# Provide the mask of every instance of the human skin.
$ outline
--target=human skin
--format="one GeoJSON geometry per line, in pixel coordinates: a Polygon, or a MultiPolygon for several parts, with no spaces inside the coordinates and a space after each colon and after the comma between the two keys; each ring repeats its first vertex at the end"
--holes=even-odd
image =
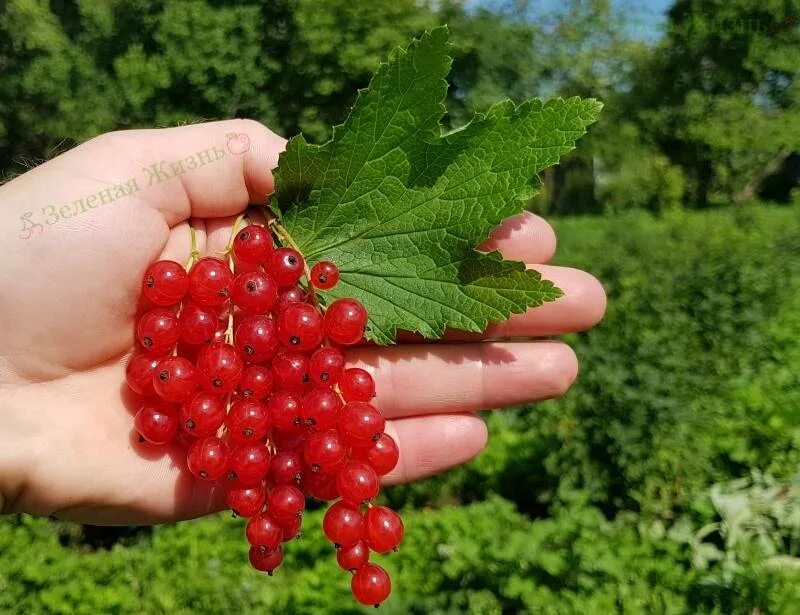
{"type": "MultiPolygon", "coordinates": [[[[272,172],[286,141],[255,121],[233,120],[173,128],[114,132],[97,137],[31,170],[0,187],[0,239],[5,255],[0,265],[0,505],[4,513],[24,512],[98,524],[145,524],[192,518],[222,509],[225,501],[218,488],[195,480],[185,468],[179,445],[160,447],[140,443],[131,428],[137,400],[125,388],[125,365],[130,355],[142,272],[150,262],[164,258],[185,262],[190,251],[189,219],[195,228],[201,256],[224,251],[235,218],[250,204],[265,203],[274,186],[272,172]],[[70,203],[135,177],[141,190],[49,225],[43,222],[42,208],[70,203]],[[147,186],[148,166],[182,159],[213,147],[225,155],[172,178],[147,186]],[[41,228],[20,221],[30,211],[41,228]]],[[[498,250],[506,258],[525,262],[563,290],[564,297],[490,327],[484,336],[451,332],[444,342],[427,342],[409,334],[392,347],[363,346],[347,352],[348,363],[372,372],[379,392],[375,402],[388,419],[386,431],[397,440],[401,453],[397,467],[384,480],[385,485],[421,479],[473,458],[486,444],[488,430],[473,412],[557,397],[566,392],[579,373],[575,353],[562,342],[537,338],[584,330],[598,323],[605,311],[605,295],[599,281],[581,270],[547,265],[557,248],[553,229],[540,217],[528,213],[505,221],[481,248],[498,250]]]]}

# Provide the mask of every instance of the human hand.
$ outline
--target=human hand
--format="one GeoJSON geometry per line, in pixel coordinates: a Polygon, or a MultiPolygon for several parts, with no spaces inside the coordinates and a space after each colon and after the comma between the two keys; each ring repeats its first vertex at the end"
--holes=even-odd
{"type": "MultiPolygon", "coordinates": [[[[0,506],[4,512],[25,512],[101,524],[153,523],[195,517],[224,507],[221,490],[195,480],[184,466],[178,445],[162,447],[139,443],[131,427],[137,402],[125,387],[125,365],[133,344],[133,332],[142,271],[160,257],[185,262],[190,253],[189,218],[195,228],[201,256],[225,250],[235,217],[251,203],[264,203],[273,189],[272,171],[286,142],[255,121],[233,120],[168,129],[124,131],[100,136],[28,172],[0,188],[0,237],[6,252],[0,268],[0,471],[0,506]],[[160,162],[183,161],[184,173],[157,175],[160,162]],[[128,184],[130,194],[113,187],[128,184]]],[[[598,281],[580,270],[545,265],[555,252],[555,234],[542,218],[529,214],[507,220],[485,245],[511,259],[525,261],[566,292],[563,298],[491,327],[484,337],[453,332],[448,339],[458,344],[425,342],[408,335],[397,346],[356,348],[347,353],[348,364],[364,367],[374,375],[379,393],[375,403],[390,420],[386,429],[402,450],[397,468],[383,481],[388,484],[420,479],[472,458],[486,445],[486,426],[473,412],[563,395],[577,375],[577,361],[570,347],[555,341],[497,341],[503,338],[533,338],[583,330],[599,322],[605,310],[605,295],[598,281]]]]}

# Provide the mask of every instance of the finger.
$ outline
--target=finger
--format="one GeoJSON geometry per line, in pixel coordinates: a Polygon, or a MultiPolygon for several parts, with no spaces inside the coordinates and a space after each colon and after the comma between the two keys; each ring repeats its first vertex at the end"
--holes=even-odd
{"type": "Polygon", "coordinates": [[[390,485],[420,479],[440,472],[469,460],[479,453],[486,445],[488,434],[486,425],[479,417],[469,414],[452,414],[402,419],[391,421],[387,424],[386,432],[397,442],[400,452],[399,460],[394,470],[383,478],[383,484],[390,485]]]}
{"type": "MultiPolygon", "coordinates": [[[[605,313],[607,301],[604,288],[596,278],[587,272],[578,269],[545,265],[530,265],[529,267],[540,272],[543,278],[549,280],[563,292],[563,296],[553,301],[512,316],[508,321],[491,324],[483,334],[477,334],[456,330],[449,330],[443,337],[443,341],[476,341],[488,338],[494,339],[518,337],[542,337],[582,331],[592,328],[601,321],[605,313]]],[[[425,341],[419,334],[400,334],[397,340],[406,343],[421,343],[425,341]]]]}
{"type": "Polygon", "coordinates": [[[348,365],[360,367],[370,372],[375,380],[377,393],[375,404],[389,418],[442,413],[469,412],[513,405],[556,397],[566,392],[577,376],[578,364],[574,352],[564,343],[553,341],[492,343],[402,345],[383,348],[360,348],[347,354],[348,365]]]}
{"type": "Polygon", "coordinates": [[[479,249],[487,252],[496,250],[500,252],[505,259],[531,263],[545,263],[550,261],[555,253],[556,247],[556,236],[552,227],[542,218],[530,212],[526,212],[520,215],[507,219],[491,233],[489,239],[482,244],[479,249]]]}

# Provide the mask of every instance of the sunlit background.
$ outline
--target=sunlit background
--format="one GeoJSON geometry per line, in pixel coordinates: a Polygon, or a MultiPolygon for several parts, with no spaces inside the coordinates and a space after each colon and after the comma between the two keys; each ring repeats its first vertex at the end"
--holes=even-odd
{"type": "MultiPolygon", "coordinates": [[[[444,476],[389,490],[384,497],[403,510],[408,536],[399,553],[382,558],[396,587],[384,614],[647,613],[800,613],[800,58],[800,1],[796,0],[705,0],[490,2],[347,0],[2,0],[0,4],[0,177],[6,180],[98,133],[132,127],[166,126],[229,117],[254,117],[287,136],[302,131],[310,141],[324,141],[387,52],[434,25],[449,23],[454,49],[447,123],[454,128],[502,97],[594,96],[605,102],[604,114],[571,155],[543,175],[545,189],[528,207],[551,218],[561,240],[556,262],[585,268],[604,281],[609,297],[609,316],[596,330],[569,338],[582,361],[580,380],[564,399],[488,415],[490,446],[477,460],[444,476]]],[[[360,613],[320,531],[318,512],[308,515],[308,533],[287,550],[287,562],[272,580],[248,569],[242,522],[223,516],[158,528],[103,529],[14,515],[0,519],[0,613],[360,613]]]]}

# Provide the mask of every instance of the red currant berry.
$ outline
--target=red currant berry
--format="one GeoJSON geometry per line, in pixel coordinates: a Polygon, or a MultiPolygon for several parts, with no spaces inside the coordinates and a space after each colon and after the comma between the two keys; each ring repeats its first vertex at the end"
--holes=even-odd
{"type": "Polygon", "coordinates": [[[285,347],[301,352],[305,352],[315,349],[323,340],[323,318],[314,306],[306,303],[295,303],[286,307],[278,316],[278,337],[285,347]]]}
{"type": "Polygon", "coordinates": [[[303,257],[295,249],[283,247],[275,250],[270,254],[267,263],[267,268],[280,288],[290,287],[296,284],[301,277],[304,271],[305,265],[303,257]]]}
{"type": "Polygon", "coordinates": [[[339,548],[336,553],[337,562],[342,569],[347,571],[354,572],[366,564],[369,559],[369,549],[363,539],[350,546],[339,548]]]}
{"type": "Polygon", "coordinates": [[[325,335],[337,344],[350,345],[358,343],[363,337],[368,318],[366,310],[361,303],[354,299],[345,298],[337,300],[330,304],[325,313],[324,320],[325,335]]]}
{"type": "Polygon", "coordinates": [[[189,360],[179,356],[167,356],[160,361],[153,375],[153,387],[157,395],[168,402],[181,403],[189,399],[198,387],[197,377],[195,368],[189,360]]]}
{"type": "Polygon", "coordinates": [[[338,267],[333,263],[329,261],[322,261],[315,264],[312,268],[310,274],[311,283],[317,288],[321,290],[329,290],[336,286],[340,278],[340,273],[338,267]]]}
{"type": "Polygon", "coordinates": [[[302,288],[296,286],[280,291],[278,299],[273,309],[273,313],[278,314],[282,311],[289,305],[306,301],[306,293],[302,288]]]}
{"type": "Polygon", "coordinates": [[[134,424],[135,428],[143,439],[152,444],[162,445],[170,441],[176,434],[178,427],[178,418],[177,413],[174,409],[163,404],[149,404],[142,407],[137,413],[134,419],[134,424]]]}
{"type": "Polygon", "coordinates": [[[336,472],[346,459],[347,449],[337,430],[331,429],[326,431],[318,432],[310,435],[306,440],[303,455],[306,466],[313,472],[318,472],[332,474],[336,472]]]}
{"type": "Polygon", "coordinates": [[[174,305],[180,302],[187,292],[189,283],[188,275],[183,266],[176,262],[168,260],[161,260],[150,265],[144,273],[142,285],[142,294],[155,305],[166,307],[174,305]]]}
{"type": "Polygon", "coordinates": [[[232,442],[237,443],[253,443],[265,438],[271,426],[266,406],[257,400],[244,398],[237,400],[232,404],[226,419],[226,426],[232,442]]]}
{"type": "Polygon", "coordinates": [[[305,491],[309,496],[322,501],[328,501],[333,500],[339,497],[339,493],[336,484],[336,475],[310,472],[304,472],[302,480],[302,484],[305,491]]]}
{"type": "Polygon", "coordinates": [[[291,391],[300,391],[310,382],[308,358],[302,353],[286,350],[278,352],[273,359],[271,364],[276,383],[279,388],[291,391]]]}
{"type": "Polygon", "coordinates": [[[252,315],[244,318],[236,328],[235,337],[235,346],[245,360],[250,363],[262,363],[272,358],[278,345],[277,329],[275,323],[270,317],[263,315],[252,315]]]}
{"type": "Polygon", "coordinates": [[[382,414],[373,406],[365,402],[349,402],[343,406],[339,414],[338,423],[339,429],[347,445],[366,447],[378,440],[385,427],[385,420],[382,414]]]}
{"type": "Polygon", "coordinates": [[[215,343],[203,348],[198,357],[196,366],[200,383],[205,390],[217,394],[223,394],[233,391],[238,384],[243,370],[243,363],[241,357],[235,348],[229,344],[223,343],[215,343]]]}
{"type": "Polygon", "coordinates": [[[343,373],[339,382],[339,387],[346,402],[358,401],[369,402],[375,395],[375,383],[371,375],[365,370],[358,368],[347,368],[343,373]]]}
{"type": "Polygon", "coordinates": [[[271,422],[279,429],[289,432],[298,430],[302,424],[301,405],[301,401],[297,395],[284,390],[278,390],[270,399],[267,406],[271,422]]]}
{"type": "Polygon", "coordinates": [[[397,463],[399,458],[399,450],[393,438],[386,433],[382,433],[377,441],[371,447],[354,447],[352,450],[352,458],[364,461],[371,465],[379,476],[384,476],[393,470],[397,463]]]}
{"type": "Polygon", "coordinates": [[[284,523],[280,524],[282,531],[282,542],[287,542],[301,535],[302,520],[302,516],[297,516],[284,523]]]}
{"type": "Polygon", "coordinates": [[[195,303],[202,306],[211,307],[220,306],[228,300],[230,293],[229,289],[233,276],[228,264],[218,258],[212,257],[205,257],[197,261],[189,273],[189,294],[195,303]]]}
{"type": "Polygon", "coordinates": [[[289,524],[292,520],[301,516],[305,506],[305,499],[301,491],[296,487],[292,485],[279,485],[272,488],[267,497],[268,514],[281,525],[289,524]]]}
{"type": "Polygon", "coordinates": [[[364,605],[368,606],[372,605],[377,606],[388,598],[391,592],[391,584],[389,574],[381,567],[371,563],[367,563],[356,571],[351,580],[351,591],[358,602],[364,605]]]}
{"type": "Polygon", "coordinates": [[[277,287],[271,276],[255,271],[242,273],[236,276],[231,284],[230,290],[232,302],[246,314],[263,314],[269,312],[277,300],[277,287]]]}
{"type": "Polygon", "coordinates": [[[303,431],[296,428],[291,430],[277,428],[273,429],[271,440],[277,450],[281,451],[297,453],[298,455],[302,455],[306,438],[303,431]]]}
{"type": "Polygon", "coordinates": [[[314,387],[303,398],[301,410],[301,417],[303,424],[313,430],[322,431],[336,427],[338,415],[342,405],[338,396],[332,389],[319,387],[314,387]]]}
{"type": "Polygon", "coordinates": [[[187,465],[189,469],[196,477],[206,481],[216,481],[224,475],[227,469],[229,452],[226,443],[216,437],[207,437],[195,441],[190,447],[187,453],[187,465]]]}
{"type": "Polygon", "coordinates": [[[364,527],[364,521],[357,507],[352,506],[344,502],[336,502],[329,507],[324,515],[323,524],[323,530],[327,538],[338,547],[341,546],[351,546],[357,542],[361,538],[364,527]]]}
{"type": "Polygon", "coordinates": [[[195,437],[202,438],[213,436],[223,424],[226,414],[225,404],[221,398],[204,391],[199,391],[181,407],[179,416],[182,429],[187,433],[195,437]]]}
{"type": "Polygon", "coordinates": [[[274,378],[271,371],[268,367],[257,365],[251,365],[243,371],[239,384],[239,391],[243,397],[255,399],[259,401],[265,401],[272,392],[274,385],[274,378]]]}
{"type": "Polygon", "coordinates": [[[390,508],[383,506],[370,506],[364,516],[364,537],[370,549],[378,553],[387,553],[397,548],[403,539],[404,533],[404,525],[399,515],[390,508]]]}
{"type": "Polygon", "coordinates": [[[260,484],[265,478],[270,468],[270,453],[267,447],[261,443],[255,444],[244,444],[232,450],[229,459],[229,467],[230,477],[242,485],[253,485],[260,484]]]}
{"type": "Polygon", "coordinates": [[[288,451],[280,451],[274,455],[270,463],[270,467],[268,477],[270,484],[275,485],[292,484],[296,486],[301,483],[303,472],[303,461],[299,453],[288,451]]]}
{"type": "Polygon", "coordinates": [[[142,315],[137,324],[137,338],[144,350],[152,354],[161,355],[167,354],[172,351],[178,340],[178,321],[176,316],[168,310],[161,308],[156,308],[142,315]]]}
{"type": "Polygon", "coordinates": [[[336,476],[336,485],[340,495],[344,501],[356,506],[369,501],[378,496],[380,486],[378,475],[370,465],[361,461],[352,460],[345,463],[336,476]]]}
{"type": "Polygon", "coordinates": [[[265,513],[258,513],[249,520],[246,527],[246,537],[251,546],[261,548],[264,550],[273,550],[279,548],[281,541],[283,532],[280,526],[265,513]]]}
{"type": "Polygon", "coordinates": [[[233,486],[228,490],[226,498],[226,503],[229,509],[231,509],[235,516],[250,517],[259,513],[264,506],[266,498],[266,492],[262,486],[259,485],[255,486],[233,486]]]}
{"type": "Polygon", "coordinates": [[[282,550],[279,548],[272,550],[263,550],[258,547],[251,547],[249,554],[249,561],[253,568],[259,571],[266,572],[269,576],[273,575],[274,570],[280,566],[283,560],[282,550]]]}
{"type": "Polygon", "coordinates": [[[269,255],[273,250],[273,246],[272,239],[269,232],[265,227],[253,224],[242,228],[237,234],[232,244],[233,254],[236,262],[246,265],[256,265],[264,262],[269,255]]]}
{"type": "Polygon", "coordinates": [[[331,387],[339,381],[344,368],[344,357],[341,351],[332,347],[325,347],[317,350],[311,357],[309,364],[309,375],[314,383],[321,386],[331,387]]]}
{"type": "Polygon", "coordinates": [[[153,374],[161,358],[148,353],[141,353],[133,356],[126,367],[126,380],[130,389],[139,395],[146,396],[151,396],[156,394],[153,388],[153,374]]]}
{"type": "Polygon", "coordinates": [[[211,342],[214,338],[219,322],[216,312],[212,309],[199,306],[192,303],[184,305],[178,318],[179,326],[179,334],[181,341],[193,345],[197,345],[211,342]]]}

